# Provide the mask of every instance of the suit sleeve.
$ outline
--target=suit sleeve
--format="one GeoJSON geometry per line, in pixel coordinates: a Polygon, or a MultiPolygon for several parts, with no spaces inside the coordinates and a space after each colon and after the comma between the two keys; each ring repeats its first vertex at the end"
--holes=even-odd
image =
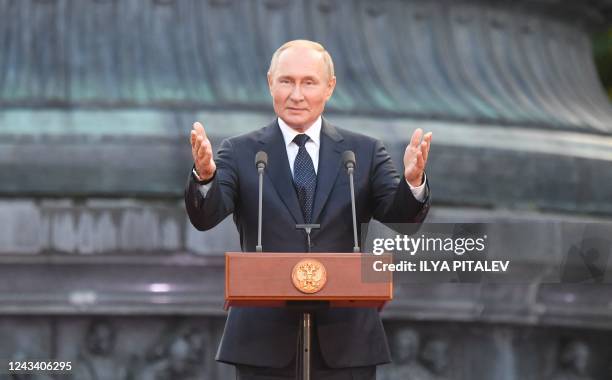
{"type": "Polygon", "coordinates": [[[223,140],[215,158],[216,167],[216,171],[210,187],[204,196],[200,190],[201,186],[194,180],[192,175],[189,175],[185,191],[185,202],[187,213],[192,224],[198,230],[207,230],[212,228],[222,221],[230,214],[234,211],[239,187],[238,176],[238,172],[233,147],[230,140],[223,140]]]}
{"type": "Polygon", "coordinates": [[[370,169],[370,183],[372,191],[373,217],[377,220],[383,223],[419,223],[424,221],[430,207],[429,184],[426,182],[426,197],[424,202],[420,202],[415,198],[406,181],[396,170],[390,156],[381,141],[376,141],[373,153],[372,166],[370,169]]]}

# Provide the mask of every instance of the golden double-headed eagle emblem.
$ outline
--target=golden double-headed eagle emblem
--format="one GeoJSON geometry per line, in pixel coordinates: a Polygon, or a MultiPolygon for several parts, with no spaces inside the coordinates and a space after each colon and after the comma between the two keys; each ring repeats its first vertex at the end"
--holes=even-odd
{"type": "Polygon", "coordinates": [[[305,259],[298,262],[294,267],[292,271],[292,281],[295,287],[301,292],[309,294],[315,293],[322,289],[327,280],[326,270],[323,264],[317,260],[311,259],[305,259]]]}

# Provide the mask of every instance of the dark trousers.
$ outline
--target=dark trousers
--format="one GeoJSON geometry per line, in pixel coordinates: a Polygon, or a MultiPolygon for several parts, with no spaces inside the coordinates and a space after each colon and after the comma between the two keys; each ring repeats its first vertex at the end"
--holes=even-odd
{"type": "MultiPolygon", "coordinates": [[[[376,366],[357,367],[347,368],[331,368],[327,366],[321,354],[317,334],[313,331],[312,337],[311,366],[311,380],[376,380],[376,366]]],[[[296,368],[296,360],[295,357],[288,366],[283,368],[271,368],[240,365],[236,365],[237,380],[262,380],[301,379],[301,373],[297,373],[296,368]]],[[[301,348],[296,352],[301,353],[301,348]]]]}

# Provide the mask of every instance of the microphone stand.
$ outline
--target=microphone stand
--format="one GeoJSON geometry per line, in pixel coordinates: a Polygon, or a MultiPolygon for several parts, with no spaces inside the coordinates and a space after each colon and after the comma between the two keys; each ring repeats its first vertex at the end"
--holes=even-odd
{"type": "MultiPolygon", "coordinates": [[[[311,380],[311,360],[312,338],[312,317],[311,313],[307,311],[302,313],[301,330],[301,362],[297,362],[301,364],[302,374],[302,380],[311,380]]],[[[307,236],[307,252],[311,254],[311,230],[320,228],[320,224],[297,224],[295,229],[304,229],[307,236]]]]}

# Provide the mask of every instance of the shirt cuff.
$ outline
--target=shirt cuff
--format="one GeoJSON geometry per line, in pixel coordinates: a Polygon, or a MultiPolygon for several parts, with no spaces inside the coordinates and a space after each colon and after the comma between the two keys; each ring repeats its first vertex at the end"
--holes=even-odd
{"type": "Polygon", "coordinates": [[[205,198],[212,185],[212,181],[208,183],[203,185],[199,185],[199,187],[198,189],[202,196],[203,197],[205,198]]]}
{"type": "Polygon", "coordinates": [[[420,202],[424,202],[426,197],[426,175],[424,172],[423,177],[423,183],[420,185],[415,187],[410,184],[406,179],[406,181],[412,193],[416,200],[420,202]]]}
{"type": "MultiPolygon", "coordinates": [[[[203,197],[205,198],[212,185],[212,180],[216,174],[216,172],[211,179],[204,183],[198,183],[198,189],[203,197]]],[[[192,172],[193,176],[197,181],[202,182],[200,178],[195,169],[193,167],[192,172]]]]}

